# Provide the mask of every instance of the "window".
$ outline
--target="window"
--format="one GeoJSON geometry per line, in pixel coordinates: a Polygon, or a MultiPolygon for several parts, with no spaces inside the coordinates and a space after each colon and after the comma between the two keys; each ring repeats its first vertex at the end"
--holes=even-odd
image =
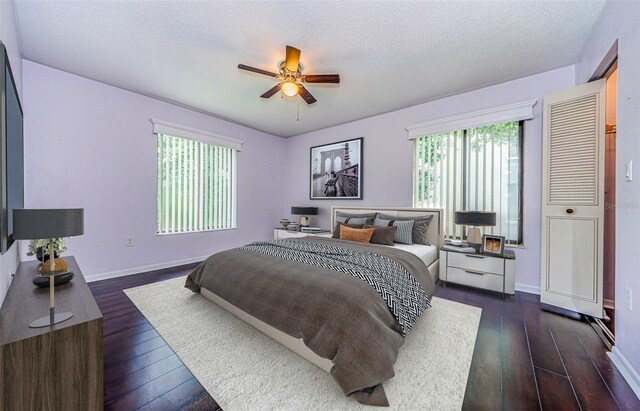
{"type": "Polygon", "coordinates": [[[414,206],[444,208],[445,236],[449,238],[464,238],[466,227],[454,224],[454,211],[468,210],[495,211],[497,223],[495,227],[481,228],[484,233],[505,236],[507,244],[522,244],[522,155],[523,121],[514,121],[504,123],[414,138],[414,206]]]}
{"type": "Polygon", "coordinates": [[[236,228],[236,200],[235,195],[236,149],[224,147],[195,140],[177,137],[157,132],[157,152],[158,170],[157,193],[157,234],[181,233],[236,228]]]}

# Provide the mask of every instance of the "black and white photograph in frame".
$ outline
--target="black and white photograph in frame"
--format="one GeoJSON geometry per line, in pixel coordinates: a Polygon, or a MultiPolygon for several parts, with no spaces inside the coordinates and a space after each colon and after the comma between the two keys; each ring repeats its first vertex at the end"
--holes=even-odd
{"type": "Polygon", "coordinates": [[[362,155],[363,137],[319,146],[311,147],[310,152],[310,199],[362,199],[362,155]]]}

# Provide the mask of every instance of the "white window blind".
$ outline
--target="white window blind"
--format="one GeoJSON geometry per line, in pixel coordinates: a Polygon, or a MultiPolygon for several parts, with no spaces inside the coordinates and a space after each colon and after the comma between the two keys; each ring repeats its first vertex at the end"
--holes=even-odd
{"type": "Polygon", "coordinates": [[[234,228],[236,227],[236,192],[235,188],[236,170],[236,149],[165,134],[157,133],[158,167],[157,196],[157,234],[183,233],[234,228]]]}
{"type": "Polygon", "coordinates": [[[449,238],[464,238],[466,234],[466,227],[454,224],[454,212],[467,210],[482,211],[496,211],[497,223],[495,227],[481,227],[484,233],[505,236],[508,244],[522,244],[521,164],[522,152],[522,122],[515,121],[505,123],[418,137],[414,139],[414,206],[444,208],[445,236],[449,238]]]}

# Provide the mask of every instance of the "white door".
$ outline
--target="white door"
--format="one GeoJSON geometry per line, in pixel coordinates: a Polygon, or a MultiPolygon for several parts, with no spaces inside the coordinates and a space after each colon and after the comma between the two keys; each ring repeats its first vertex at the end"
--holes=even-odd
{"type": "Polygon", "coordinates": [[[604,202],[605,106],[605,89],[606,83],[604,79],[551,94],[544,97],[543,156],[543,182],[541,272],[541,302],[601,318],[603,302],[603,236],[604,202]]]}

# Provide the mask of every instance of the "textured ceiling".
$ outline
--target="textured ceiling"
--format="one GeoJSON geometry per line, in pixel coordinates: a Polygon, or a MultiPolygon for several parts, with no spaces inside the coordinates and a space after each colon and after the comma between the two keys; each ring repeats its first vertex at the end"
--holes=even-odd
{"type": "Polygon", "coordinates": [[[258,1],[51,1],[17,0],[16,6],[24,58],[72,73],[137,92],[174,102],[279,136],[290,136],[406,107],[417,103],[490,85],[575,63],[586,38],[603,6],[603,1],[340,1],[258,1]],[[274,79],[238,70],[237,65],[241,63],[275,71],[284,54],[286,44],[302,49],[301,61],[307,74],[340,73],[341,85],[307,85],[319,102],[309,107],[298,97],[282,99],[279,94],[266,101],[258,96],[275,84],[274,79]],[[301,120],[296,121],[297,105],[301,120]]]}

